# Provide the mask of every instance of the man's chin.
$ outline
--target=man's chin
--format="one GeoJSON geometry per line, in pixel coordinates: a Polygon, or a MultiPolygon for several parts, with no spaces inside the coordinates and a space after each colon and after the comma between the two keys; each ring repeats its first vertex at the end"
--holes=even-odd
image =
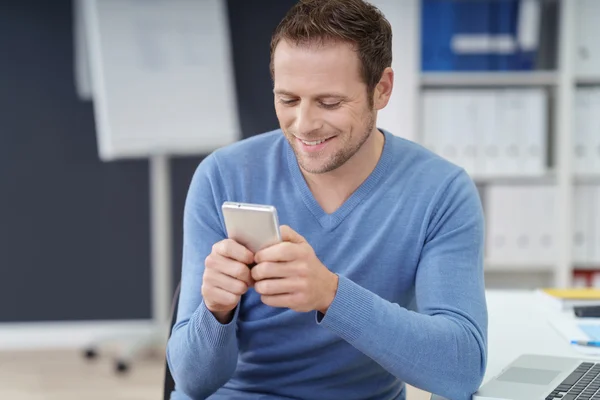
{"type": "Polygon", "coordinates": [[[317,163],[315,159],[311,160],[299,159],[299,164],[301,168],[305,172],[316,175],[319,174],[324,174],[335,170],[338,166],[332,164],[329,160],[324,160],[317,163]]]}

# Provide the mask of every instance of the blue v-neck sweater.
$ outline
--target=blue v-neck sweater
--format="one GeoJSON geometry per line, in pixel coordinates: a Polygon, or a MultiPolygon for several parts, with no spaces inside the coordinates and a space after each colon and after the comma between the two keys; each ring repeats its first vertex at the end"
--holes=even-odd
{"type": "Polygon", "coordinates": [[[168,362],[177,386],[172,399],[342,399],[405,399],[404,382],[451,399],[467,399],[480,385],[486,365],[487,321],[483,273],[484,223],[478,192],[466,172],[416,144],[385,132],[384,150],[374,171],[339,209],[330,215],[323,211],[306,184],[292,149],[279,129],[218,150],[201,162],[191,182],[185,207],[182,282],[178,314],[167,349],[168,362]],[[243,297],[230,324],[220,324],[204,305],[201,292],[204,262],[213,244],[227,237],[220,208],[224,201],[270,204],[276,206],[281,224],[289,225],[308,240],[321,262],[340,277],[335,299],[324,316],[316,311],[305,313],[264,305],[252,288],[243,297]]]}

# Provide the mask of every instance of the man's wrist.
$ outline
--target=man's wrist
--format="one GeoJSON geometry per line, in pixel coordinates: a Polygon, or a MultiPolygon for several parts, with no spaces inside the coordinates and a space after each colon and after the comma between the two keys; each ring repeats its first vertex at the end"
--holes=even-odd
{"type": "Polygon", "coordinates": [[[211,312],[218,322],[224,325],[228,324],[232,321],[235,309],[228,311],[211,311],[211,312]]]}
{"type": "Polygon", "coordinates": [[[339,282],[339,278],[337,274],[329,273],[331,278],[330,283],[327,287],[325,298],[323,304],[317,311],[322,312],[320,313],[325,314],[331,305],[334,300],[337,293],[338,286],[339,282]]]}

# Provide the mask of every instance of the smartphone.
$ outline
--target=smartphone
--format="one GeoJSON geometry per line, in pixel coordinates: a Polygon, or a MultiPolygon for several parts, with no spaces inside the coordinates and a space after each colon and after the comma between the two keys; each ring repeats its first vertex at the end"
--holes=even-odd
{"type": "Polygon", "coordinates": [[[271,205],[255,204],[231,202],[224,202],[222,206],[222,210],[226,227],[228,238],[232,239],[244,246],[254,253],[281,241],[277,211],[275,207],[271,205]]]}

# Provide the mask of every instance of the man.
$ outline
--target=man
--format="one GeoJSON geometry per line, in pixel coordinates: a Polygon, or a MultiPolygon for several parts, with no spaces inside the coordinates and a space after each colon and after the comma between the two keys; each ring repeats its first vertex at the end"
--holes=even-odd
{"type": "Polygon", "coordinates": [[[479,387],[486,366],[487,320],[483,278],[483,216],[477,192],[467,173],[416,144],[376,128],[377,111],[385,107],[393,90],[391,27],[377,9],[362,0],[302,0],[290,10],[273,34],[271,56],[275,108],[281,129],[248,139],[214,152],[200,164],[191,183],[185,209],[182,284],[178,315],[167,350],[168,363],[177,386],[172,399],[405,399],[404,382],[452,399],[467,399],[479,387]],[[227,238],[220,209],[224,201],[269,204],[277,207],[284,242],[254,253],[227,238]]]}

